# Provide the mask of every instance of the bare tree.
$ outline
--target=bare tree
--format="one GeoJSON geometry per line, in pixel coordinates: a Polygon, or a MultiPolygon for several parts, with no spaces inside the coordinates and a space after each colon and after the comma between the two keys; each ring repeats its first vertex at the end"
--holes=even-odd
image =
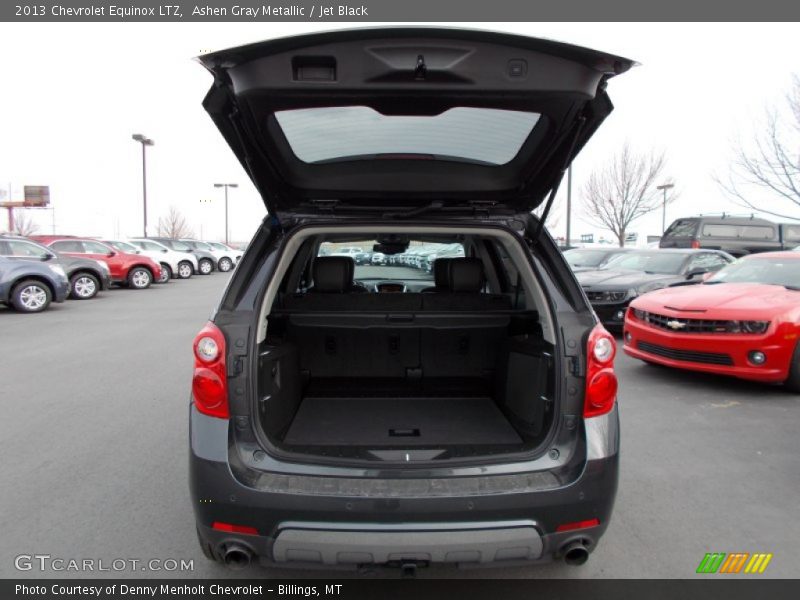
{"type": "Polygon", "coordinates": [[[188,238],[193,237],[194,233],[192,228],[189,225],[185,217],[175,206],[171,206],[168,215],[159,219],[157,231],[159,236],[175,239],[182,238],[188,238]]]}
{"type": "MultiPolygon", "coordinates": [[[[662,192],[656,189],[658,184],[664,183],[662,173],[665,166],[665,157],[663,153],[636,154],[627,142],[617,155],[613,156],[606,166],[592,172],[583,190],[584,208],[588,221],[597,226],[610,230],[617,239],[620,247],[624,246],[626,234],[632,222],[662,206],[664,199],[662,192]]],[[[677,196],[672,188],[666,198],[667,203],[672,202],[677,196]]]]}
{"type": "Polygon", "coordinates": [[[782,218],[800,220],[800,77],[794,75],[792,87],[785,99],[785,105],[782,110],[774,107],[767,108],[763,124],[757,128],[750,143],[746,145],[739,140],[735,145],[734,156],[728,175],[724,180],[716,176],[717,181],[729,196],[739,205],[782,218]],[[775,201],[765,204],[763,196],[759,202],[756,192],[767,190],[775,201]]]}
{"type": "Polygon", "coordinates": [[[19,209],[13,209],[13,229],[12,233],[26,237],[34,234],[39,230],[39,226],[34,221],[27,212],[19,209]]]}

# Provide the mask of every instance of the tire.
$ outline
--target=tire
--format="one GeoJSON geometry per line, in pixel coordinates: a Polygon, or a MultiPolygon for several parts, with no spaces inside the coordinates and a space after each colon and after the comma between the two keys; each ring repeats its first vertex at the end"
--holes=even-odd
{"type": "Polygon", "coordinates": [[[52,293],[47,285],[39,281],[30,279],[19,282],[14,288],[11,295],[11,304],[19,312],[31,313],[42,312],[48,307],[52,299],[52,293]]]}
{"type": "Polygon", "coordinates": [[[186,261],[181,261],[178,266],[178,277],[182,279],[187,279],[191,277],[194,273],[194,269],[191,263],[186,261]]]}
{"type": "Polygon", "coordinates": [[[85,272],[81,272],[73,275],[70,279],[69,297],[78,300],[87,300],[95,297],[101,288],[99,280],[92,274],[85,272]]]}
{"type": "Polygon", "coordinates": [[[211,260],[207,259],[201,259],[199,262],[199,270],[201,274],[205,275],[209,275],[213,270],[213,264],[211,260]]]}
{"type": "Polygon", "coordinates": [[[158,283],[168,283],[173,276],[172,268],[166,263],[161,263],[161,277],[159,278],[158,283]]]}
{"type": "Polygon", "coordinates": [[[127,278],[128,286],[134,289],[144,289],[149,288],[153,280],[151,272],[147,269],[143,267],[134,267],[129,273],[127,278]]]}
{"type": "Polygon", "coordinates": [[[791,361],[789,372],[789,376],[784,384],[787,390],[796,393],[800,393],[800,341],[796,345],[791,361]]]}
{"type": "Polygon", "coordinates": [[[231,259],[227,257],[223,257],[219,260],[218,267],[221,272],[226,272],[230,271],[233,267],[233,263],[231,259]]]}

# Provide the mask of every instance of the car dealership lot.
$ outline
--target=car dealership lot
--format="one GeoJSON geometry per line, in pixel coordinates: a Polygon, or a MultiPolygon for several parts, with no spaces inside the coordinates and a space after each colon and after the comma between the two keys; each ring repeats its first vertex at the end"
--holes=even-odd
{"type": "MultiPolygon", "coordinates": [[[[0,308],[0,328],[3,344],[0,435],[1,470],[0,507],[0,577],[41,576],[39,570],[16,571],[13,558],[21,554],[44,554],[67,559],[101,559],[109,566],[114,559],[194,559],[194,571],[48,572],[44,576],[130,576],[277,577],[332,576],[328,573],[254,568],[234,573],[203,558],[196,542],[187,481],[187,410],[192,363],[191,342],[221,293],[228,276],[215,272],[212,276],[172,282],[140,292],[105,291],[93,302],[66,302],[34,316],[0,308]]],[[[464,571],[441,567],[418,571],[418,577],[691,577],[706,552],[769,552],[775,554],[763,577],[795,577],[800,542],[794,523],[800,480],[798,476],[800,398],[779,388],[645,365],[617,352],[622,428],[622,467],[617,502],[609,530],[584,567],[570,567],[559,563],[538,567],[464,571]]],[[[363,573],[365,577],[398,576],[398,571],[380,569],[363,573]]],[[[374,267],[377,277],[392,267],[374,267]]]]}

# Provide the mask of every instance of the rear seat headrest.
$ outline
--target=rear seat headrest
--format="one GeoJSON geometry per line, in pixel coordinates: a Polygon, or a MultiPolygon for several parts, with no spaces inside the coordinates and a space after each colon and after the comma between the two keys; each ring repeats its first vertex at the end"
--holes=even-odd
{"type": "Polygon", "coordinates": [[[433,263],[434,284],[436,288],[441,288],[445,289],[449,287],[449,265],[453,258],[438,258],[433,263]]]}
{"type": "Polygon", "coordinates": [[[479,292],[483,289],[485,280],[484,274],[483,265],[480,259],[472,257],[462,258],[451,259],[447,268],[448,272],[449,288],[450,292],[479,292]]]}
{"type": "Polygon", "coordinates": [[[317,292],[324,292],[339,293],[347,291],[353,285],[354,266],[354,262],[352,258],[344,256],[326,256],[315,258],[312,266],[313,290],[317,292]]]}

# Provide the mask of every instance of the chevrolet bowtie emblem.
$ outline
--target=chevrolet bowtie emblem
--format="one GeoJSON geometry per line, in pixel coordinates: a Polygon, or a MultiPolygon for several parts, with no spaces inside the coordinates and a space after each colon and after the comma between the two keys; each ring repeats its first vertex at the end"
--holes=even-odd
{"type": "Polygon", "coordinates": [[[678,330],[682,329],[686,327],[686,324],[682,322],[675,320],[669,320],[671,321],[667,321],[666,325],[672,329],[674,330],[678,330]]]}

